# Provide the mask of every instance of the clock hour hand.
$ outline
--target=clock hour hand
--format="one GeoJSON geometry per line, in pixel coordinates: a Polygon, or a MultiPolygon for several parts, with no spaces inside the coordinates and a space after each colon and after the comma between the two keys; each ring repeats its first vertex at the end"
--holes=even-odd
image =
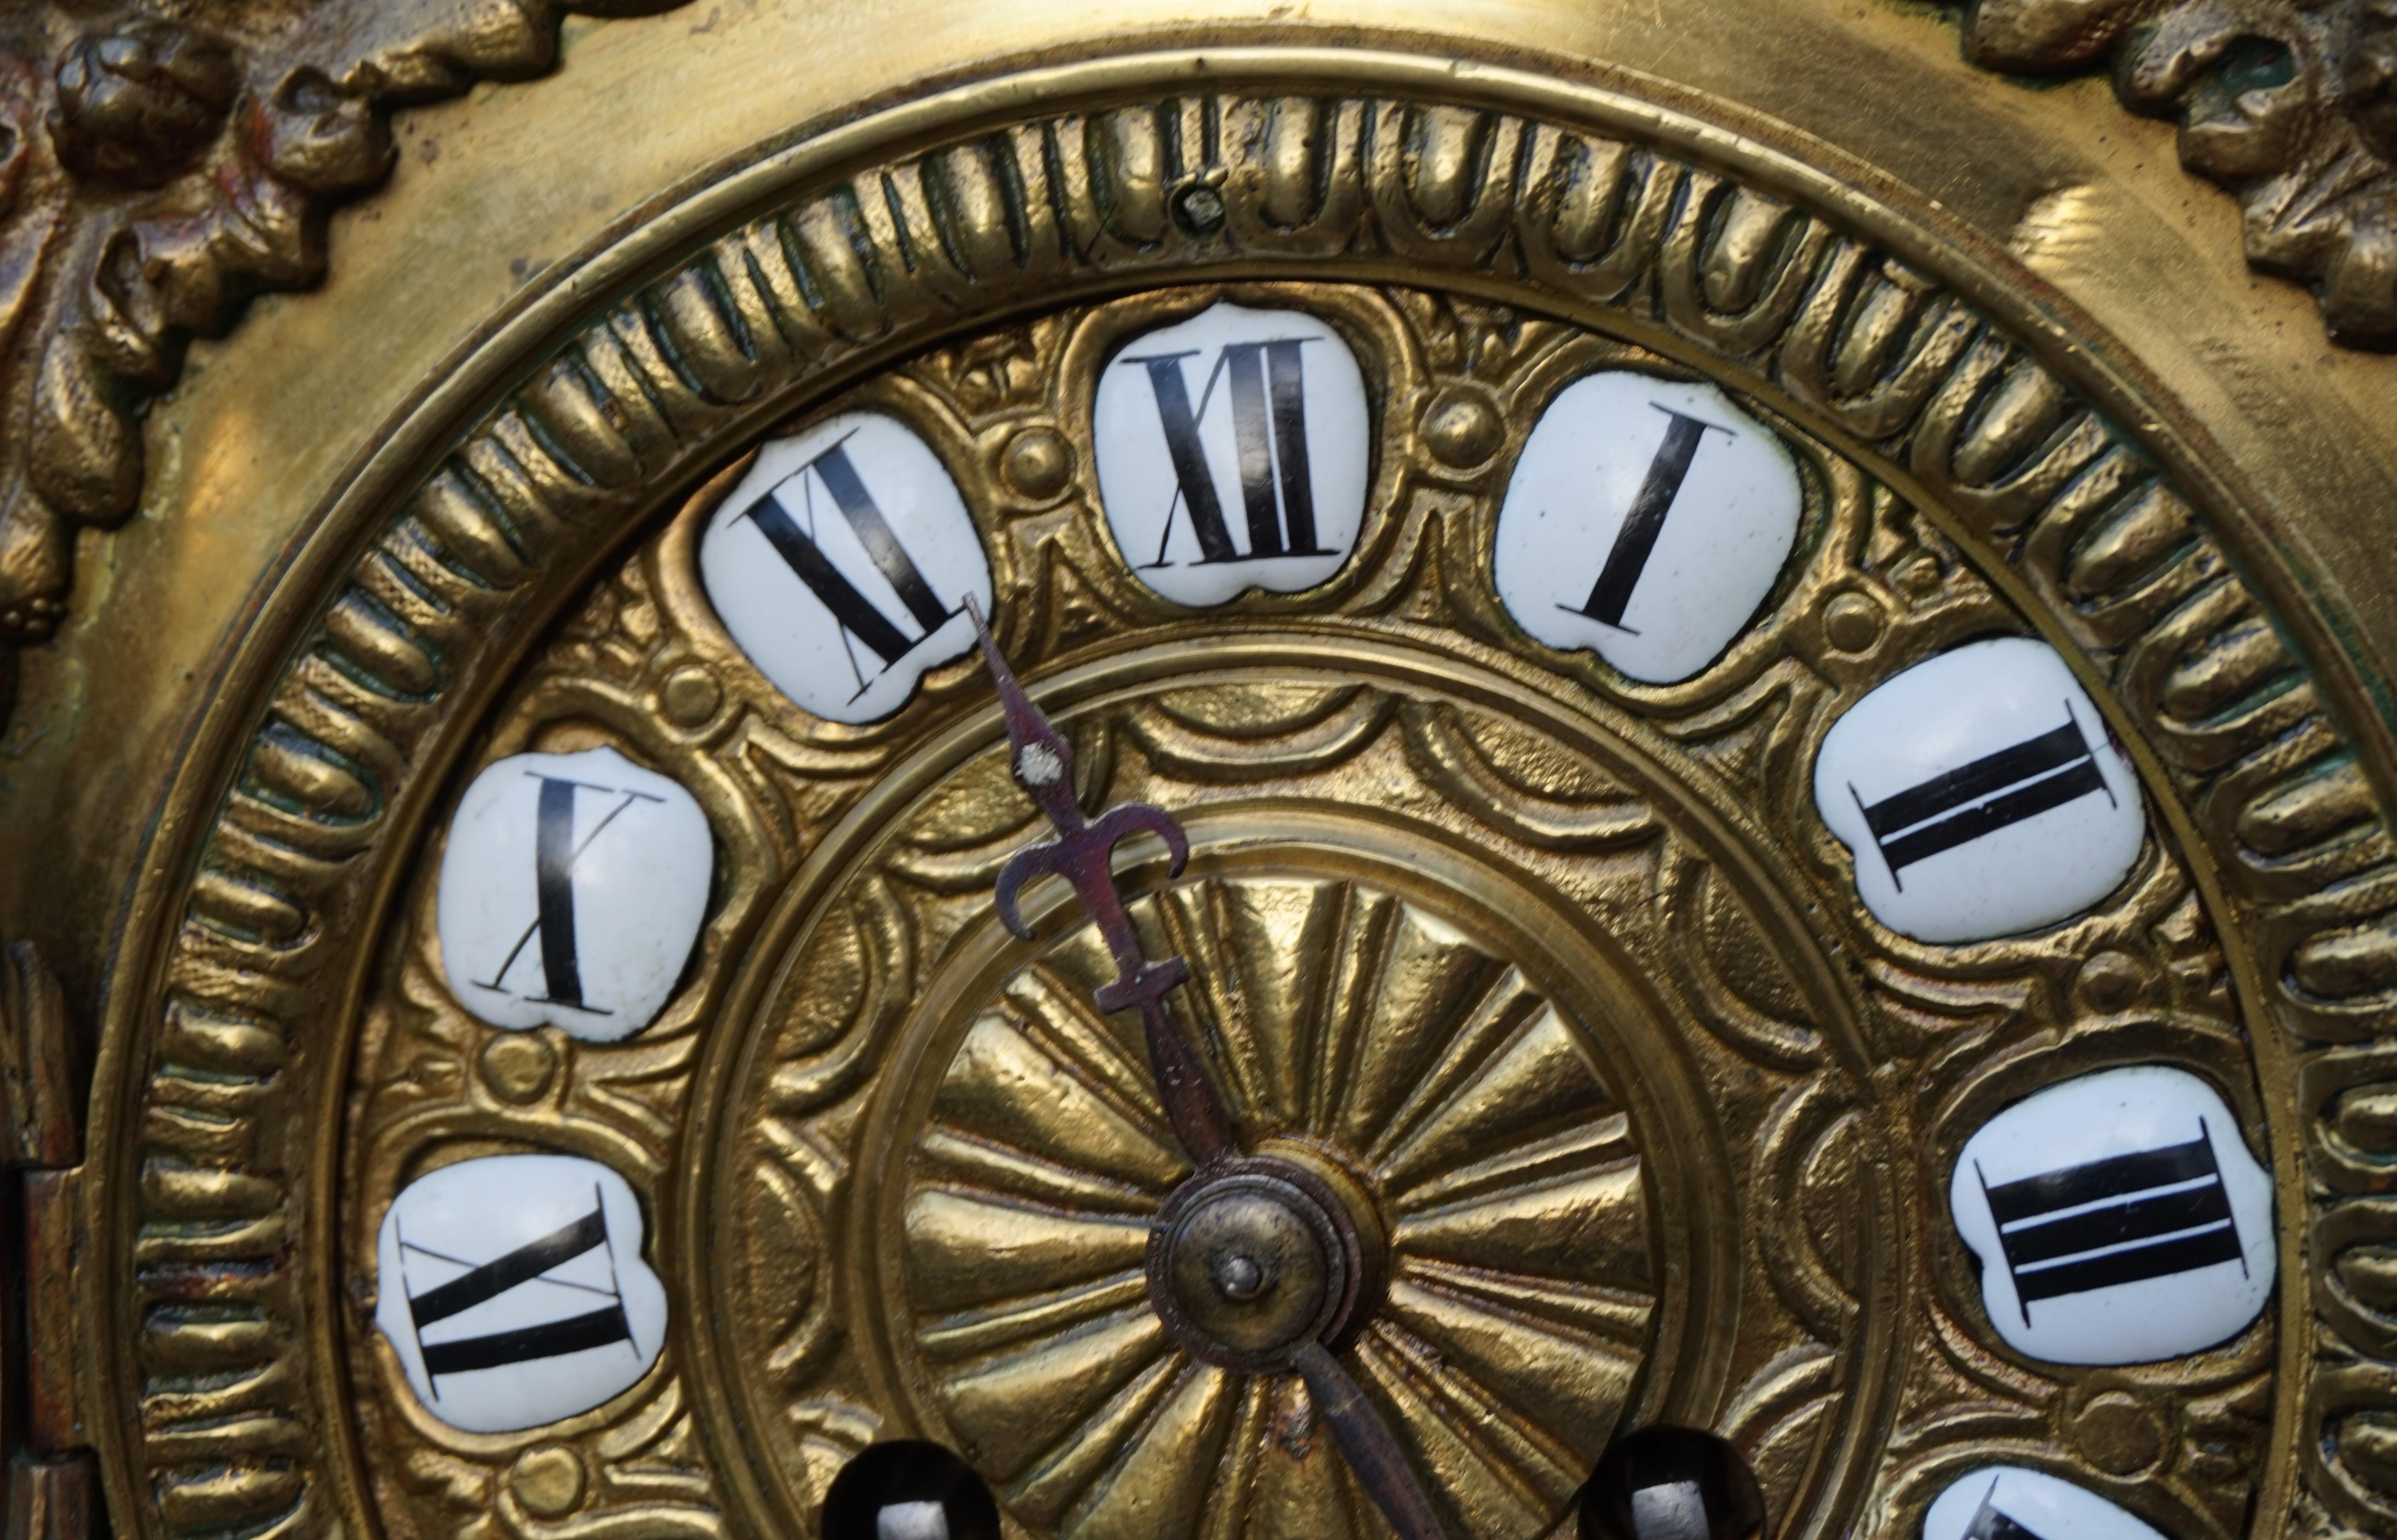
{"type": "MultiPolygon", "coordinates": [[[[1071,746],[1027,698],[971,597],[966,601],[989,669],[998,686],[1010,734],[1012,776],[1057,829],[1057,838],[1021,850],[1002,868],[996,884],[997,911],[1012,934],[1032,939],[1018,907],[1022,887],[1037,876],[1056,875],[1075,887],[1111,952],[1118,976],[1093,995],[1102,1011],[1140,1008],[1150,1062],[1170,1122],[1198,1170],[1191,1182],[1199,1186],[1261,1162],[1229,1164],[1239,1153],[1226,1112],[1194,1050],[1167,1010],[1164,996],[1189,977],[1186,962],[1177,957],[1149,959],[1124,908],[1111,864],[1115,844],[1136,833],[1154,833],[1168,845],[1172,875],[1179,876],[1188,858],[1187,837],[1170,815],[1151,805],[1121,804],[1088,820],[1074,797],[1071,746]]],[[[1311,1337],[1290,1346],[1280,1366],[1298,1372],[1360,1483],[1403,1540],[1444,1540],[1443,1532],[1418,1477],[1383,1419],[1322,1341],[1311,1337]]]]}
{"type": "Polygon", "coordinates": [[[1119,975],[1093,995],[1103,1011],[1140,1009],[1148,1055],[1169,1121],[1187,1154],[1201,1168],[1238,1153],[1229,1118],[1198,1055],[1165,1007],[1164,996],[1188,977],[1187,966],[1180,957],[1148,959],[1122,903],[1111,864],[1115,845],[1137,833],[1154,833],[1165,842],[1171,856],[1170,875],[1178,876],[1188,860],[1187,838],[1171,815],[1149,804],[1123,803],[1088,820],[1074,797],[1072,747],[1028,699],[990,634],[973,599],[966,600],[986,663],[998,687],[1009,731],[1012,776],[1057,829],[1057,838],[1020,850],[1001,869],[994,893],[999,917],[1013,934],[1029,941],[1031,934],[1017,903],[1023,886],[1037,876],[1056,875],[1073,885],[1108,947],[1119,975]]]}
{"type": "Polygon", "coordinates": [[[1289,1359],[1305,1382],[1315,1407],[1328,1424],[1358,1480],[1402,1540],[1445,1540],[1444,1531],[1414,1471],[1386,1423],[1361,1392],[1353,1376],[1319,1341],[1306,1341],[1292,1350],[1289,1359]]]}

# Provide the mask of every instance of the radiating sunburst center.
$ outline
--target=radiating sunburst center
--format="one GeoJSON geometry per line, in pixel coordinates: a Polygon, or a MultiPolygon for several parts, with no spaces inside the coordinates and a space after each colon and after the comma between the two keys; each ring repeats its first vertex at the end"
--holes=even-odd
{"type": "Polygon", "coordinates": [[[1274,1350],[1323,1330],[1330,1299],[1356,1313],[1331,1327],[1355,1373],[1463,1533],[1525,1537],[1551,1528],[1614,1427],[1645,1349],[1654,1294],[1640,1156],[1577,1025],[1510,961],[1423,906],[1351,880],[1245,875],[1189,883],[1136,906],[1152,955],[1186,955],[1195,975],[1172,1002],[1223,1084],[1256,1170],[1192,1181],[1150,1084],[1135,1017],[1101,1015],[1086,1002],[1113,968],[1095,932],[1079,931],[1013,977],[966,1029],[910,1155],[903,1228],[910,1347],[950,1434],[1019,1520],[1040,1533],[1137,1540],[1192,1533],[1200,1514],[1241,1516],[1226,1534],[1333,1540],[1384,1533],[1293,1376],[1275,1372],[1274,1350]]]}

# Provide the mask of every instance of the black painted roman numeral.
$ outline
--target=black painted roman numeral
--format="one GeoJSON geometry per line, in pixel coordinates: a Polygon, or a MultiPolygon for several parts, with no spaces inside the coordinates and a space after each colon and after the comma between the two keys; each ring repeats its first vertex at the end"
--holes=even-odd
{"type": "Polygon", "coordinates": [[[476,1265],[397,1239],[401,1249],[471,1269],[446,1283],[408,1296],[411,1318],[426,1374],[437,1400],[439,1377],[562,1356],[623,1341],[638,1354],[615,1281],[612,1249],[600,1192],[595,1187],[592,1212],[487,1264],[476,1265]],[[610,1302],[604,1306],[533,1325],[435,1344],[424,1342],[424,1329],[533,1282],[583,1292],[610,1302]],[[542,1276],[573,1259],[602,1247],[609,1248],[610,1287],[607,1290],[542,1276]]]}
{"type": "MultiPolygon", "coordinates": [[[[883,661],[876,677],[897,663],[962,609],[944,603],[936,595],[872,497],[845,450],[844,437],[750,505],[741,516],[753,518],[778,554],[840,625],[845,648],[852,636],[883,661]],[[875,569],[898,597],[906,618],[887,614],[831,562],[816,542],[813,486],[823,484],[875,569]],[[782,499],[782,492],[795,482],[802,487],[804,529],[782,499]],[[910,636],[904,619],[912,619],[919,631],[910,636]]],[[[849,655],[861,696],[871,683],[851,648],[849,655]]]]}
{"type": "Polygon", "coordinates": [[[1165,554],[1179,510],[1186,505],[1200,551],[1199,565],[1332,554],[1318,547],[1305,410],[1302,347],[1308,338],[1224,344],[1195,408],[1189,400],[1181,363],[1198,350],[1121,359],[1146,368],[1178,488],[1150,568],[1168,566],[1165,554]],[[1219,382],[1227,382],[1248,545],[1246,553],[1235,546],[1198,434],[1219,382]]]}
{"type": "Polygon", "coordinates": [[[2096,762],[2094,753],[2068,702],[2065,725],[1987,756],[1868,806],[1850,786],[1896,887],[1903,891],[1902,871],[1907,867],[2089,795],[2101,794],[2115,800],[2096,762]]]}
{"type": "Polygon", "coordinates": [[[2160,1278],[2230,1262],[2245,1263],[2227,1190],[2222,1182],[2203,1118],[2195,1141],[2108,1158],[1994,1186],[1980,1178],[2021,1305],[2025,1325],[2030,1325],[2030,1306],[2039,1301],[2160,1278]]]}
{"type": "Polygon", "coordinates": [[[1629,508],[1587,602],[1582,607],[1558,606],[1616,630],[1639,634],[1621,623],[1634,592],[1654,552],[1667,516],[1688,475],[1703,435],[1708,428],[1734,436],[1733,430],[1683,414],[1657,402],[1649,404],[1668,418],[1667,431],[1629,508]]]}
{"type": "Polygon", "coordinates": [[[488,982],[476,981],[478,986],[506,992],[506,976],[536,936],[543,982],[542,994],[525,998],[590,1014],[613,1014],[584,998],[577,941],[573,868],[599,835],[636,801],[663,803],[657,796],[527,771],[541,783],[536,805],[535,856],[536,915],[488,982]],[[576,793],[583,789],[622,797],[578,843],[572,837],[576,793]]]}
{"type": "Polygon", "coordinates": [[[1994,1492],[1998,1478],[1993,1478],[1989,1490],[1960,1540],[2044,1540],[2039,1534],[1994,1506],[1994,1492]]]}

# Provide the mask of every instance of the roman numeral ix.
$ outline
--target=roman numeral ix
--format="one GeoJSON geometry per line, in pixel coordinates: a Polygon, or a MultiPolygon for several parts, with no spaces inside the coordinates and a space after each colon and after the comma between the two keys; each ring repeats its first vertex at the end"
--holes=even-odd
{"type": "Polygon", "coordinates": [[[2098,1160],[1991,1187],[1976,1167],[2028,1327],[2032,1303],[2238,1261],[2244,1272],[2244,1255],[2203,1118],[2196,1139],[2188,1143],[2098,1160]]]}
{"type": "Polygon", "coordinates": [[[1143,365],[1148,374],[1177,487],[1151,567],[1170,566],[1165,554],[1179,509],[1186,505],[1204,564],[1329,555],[1318,545],[1305,410],[1302,346],[1308,338],[1224,344],[1194,409],[1182,371],[1182,359],[1197,356],[1199,350],[1125,358],[1122,363],[1143,365]],[[1227,382],[1248,544],[1245,554],[1235,546],[1198,434],[1219,382],[1227,382]]]}
{"type": "Polygon", "coordinates": [[[1667,431],[1623,521],[1606,560],[1586,603],[1578,608],[1560,604],[1559,608],[1634,636],[1639,633],[1622,623],[1634,592],[1654,552],[1667,516],[1688,475],[1704,433],[1710,429],[1736,437],[1733,430],[1683,414],[1657,402],[1649,404],[1668,418],[1667,431]]]}
{"type": "Polygon", "coordinates": [[[861,696],[871,683],[849,641],[852,636],[882,660],[877,678],[961,610],[940,600],[873,499],[845,449],[845,436],[743,511],[742,516],[753,519],[783,560],[838,623],[861,696]],[[890,586],[906,613],[904,618],[886,613],[831,562],[817,542],[813,487],[821,482],[877,573],[890,586]],[[804,529],[781,497],[794,481],[802,487],[804,529]],[[904,619],[912,619],[919,630],[910,636],[904,619]]]}
{"type": "Polygon", "coordinates": [[[2096,763],[2094,753],[2068,702],[2067,723],[1869,805],[1849,785],[1896,887],[1903,891],[1903,869],[2089,795],[2104,794],[2111,804],[2115,798],[2096,763]]]}
{"type": "Polygon", "coordinates": [[[439,1377],[550,1358],[623,1342],[638,1353],[615,1280],[612,1250],[600,1193],[595,1185],[593,1211],[548,1234],[479,1266],[397,1238],[403,1250],[471,1269],[435,1288],[408,1294],[411,1318],[425,1371],[437,1400],[439,1377]],[[423,1341],[425,1329],[516,1289],[535,1282],[608,1299],[608,1306],[534,1325],[433,1344],[423,1341]],[[604,1289],[542,1276],[573,1259],[603,1246],[609,1249],[610,1287],[604,1289]]]}
{"type": "Polygon", "coordinates": [[[649,794],[594,784],[528,771],[540,784],[536,808],[535,855],[536,915],[488,982],[475,981],[478,986],[506,992],[506,975],[537,935],[544,993],[528,998],[590,1014],[606,1015],[612,1011],[590,1004],[584,999],[576,933],[573,866],[602,833],[636,800],[662,804],[663,798],[649,794]],[[621,798],[578,843],[572,836],[576,792],[585,789],[621,798]]]}

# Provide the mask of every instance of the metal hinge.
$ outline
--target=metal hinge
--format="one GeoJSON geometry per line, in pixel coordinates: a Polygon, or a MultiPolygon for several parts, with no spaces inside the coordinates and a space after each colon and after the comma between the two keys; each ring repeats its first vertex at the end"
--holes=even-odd
{"type": "Polygon", "coordinates": [[[77,1048],[60,985],[32,944],[20,942],[0,953],[0,1217],[12,1236],[4,1311],[0,1311],[0,1449],[7,1453],[6,1540],[84,1540],[100,1529],[95,1462],[84,1431],[77,1388],[74,1301],[78,1253],[82,1118],[77,1088],[77,1048]]]}

